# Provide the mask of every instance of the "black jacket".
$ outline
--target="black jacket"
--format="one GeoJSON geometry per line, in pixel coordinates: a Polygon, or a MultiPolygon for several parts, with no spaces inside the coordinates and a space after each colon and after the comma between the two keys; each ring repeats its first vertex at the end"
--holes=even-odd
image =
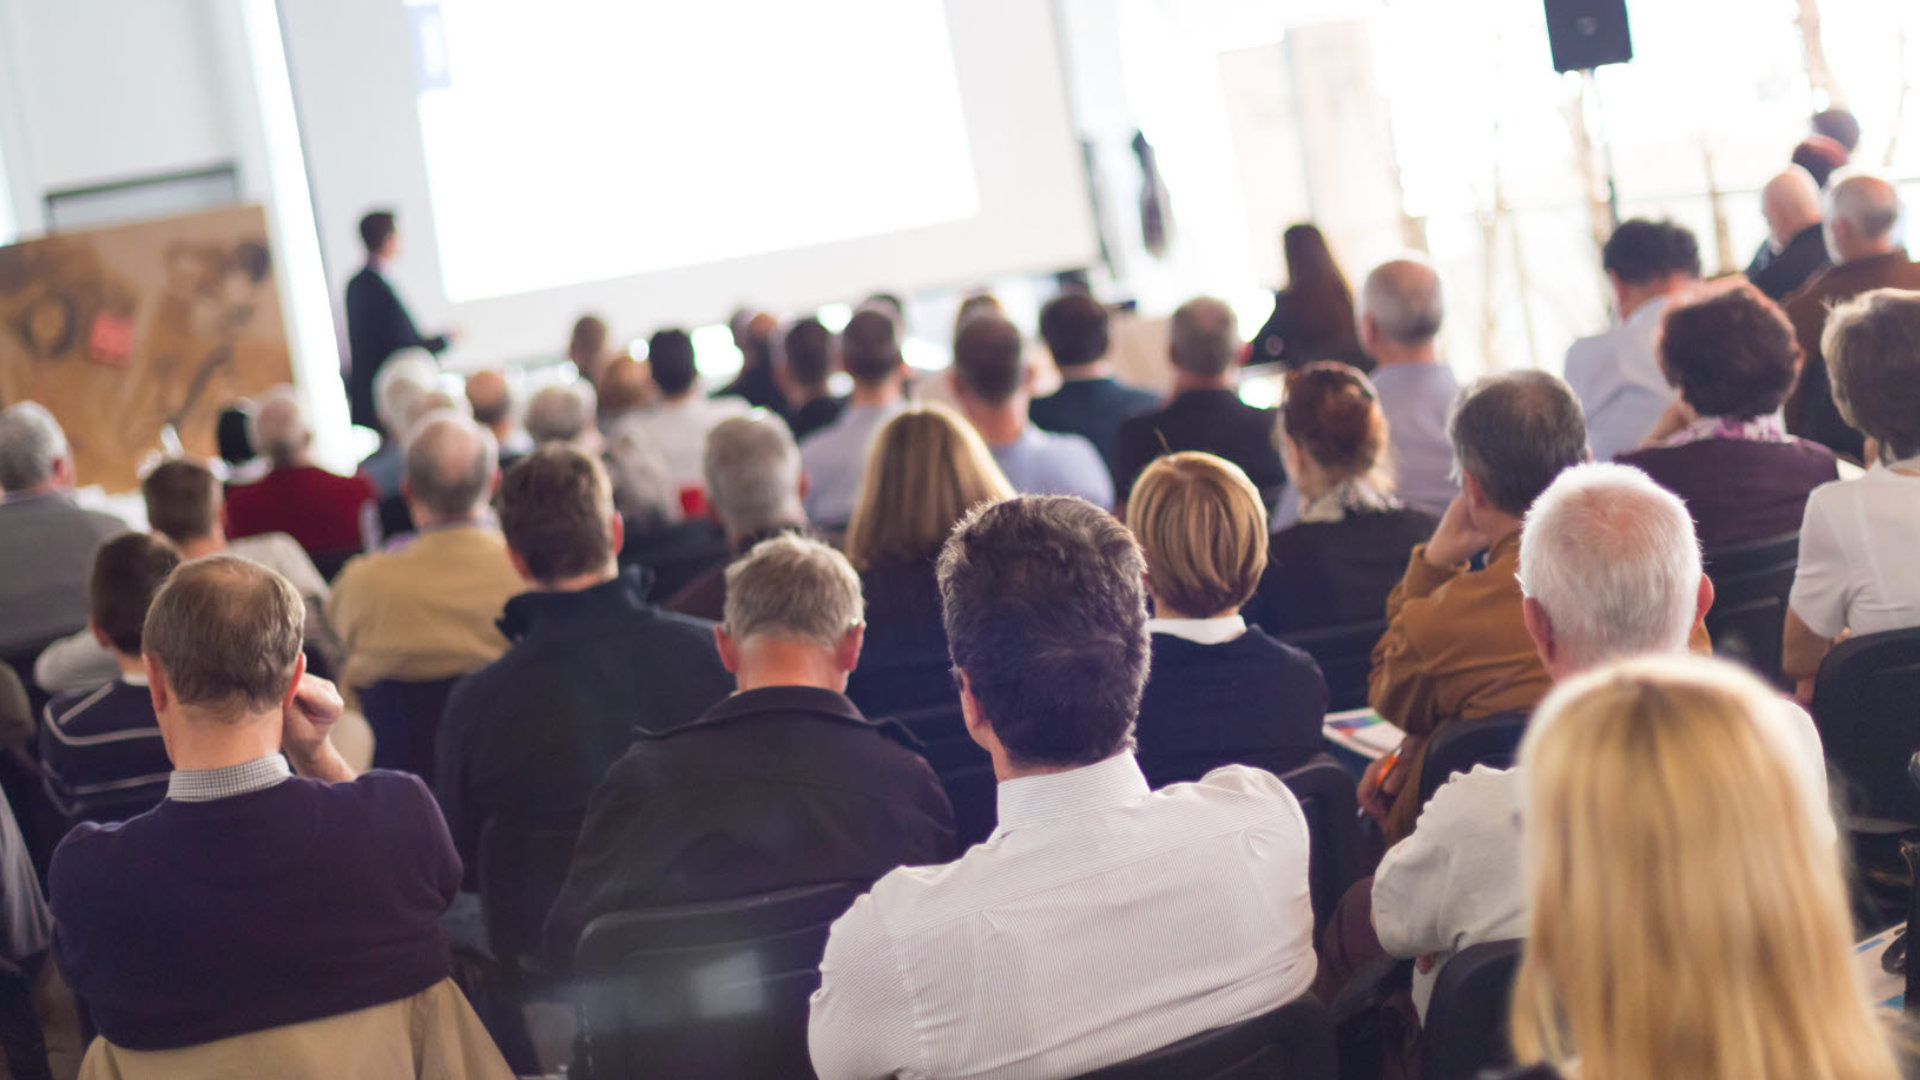
{"type": "Polygon", "coordinates": [[[1422,511],[1404,508],[1382,512],[1352,513],[1339,522],[1298,523],[1271,536],[1268,564],[1254,595],[1241,611],[1248,621],[1277,636],[1384,619],[1386,597],[1404,575],[1412,548],[1430,537],[1438,521],[1422,511]]]}
{"type": "Polygon", "coordinates": [[[1830,265],[1821,224],[1814,224],[1802,230],[1778,253],[1773,252],[1770,245],[1763,243],[1745,272],[1748,279],[1763,293],[1778,303],[1830,265]]]}
{"type": "Polygon", "coordinates": [[[1158,456],[1172,452],[1205,451],[1237,464],[1260,491],[1269,511],[1277,504],[1286,478],[1274,440],[1276,411],[1248,406],[1231,389],[1191,390],[1176,396],[1165,408],[1122,421],[1115,442],[1115,497],[1123,502],[1141,471],[1158,456]]]}
{"type": "Polygon", "coordinates": [[[508,601],[499,626],[513,644],[501,658],[458,682],[449,699],[438,738],[436,791],[459,853],[472,873],[480,829],[491,815],[510,815],[525,826],[576,828],[591,793],[609,767],[632,746],[637,728],[664,729],[689,723],[730,693],[734,682],[719,661],[710,624],[659,611],[644,601],[641,574],[631,571],[614,581],[572,593],[527,592],[508,601]]]}
{"type": "Polygon", "coordinates": [[[378,370],[394,352],[417,346],[437,355],[448,347],[447,336],[426,337],[420,333],[390,283],[370,265],[355,274],[346,287],[344,304],[348,341],[348,388],[352,422],[380,431],[372,389],[378,370]]]}
{"type": "Polygon", "coordinates": [[[1136,724],[1137,760],[1152,787],[1197,780],[1213,769],[1230,764],[1251,765],[1278,775],[1300,766],[1324,749],[1322,724],[1330,694],[1316,662],[1301,650],[1282,644],[1251,626],[1243,636],[1227,642],[1207,646],[1165,633],[1153,633],[1150,673],[1136,724]]]}
{"type": "Polygon", "coordinates": [[[867,720],[842,694],[816,687],[786,686],[743,691],[720,703],[697,722],[671,731],[645,733],[594,793],[568,877],[548,919],[545,939],[552,962],[568,969],[580,934],[593,919],[616,911],[674,905],[840,881],[872,882],[898,866],[940,864],[955,854],[952,809],[934,772],[916,751],[912,737],[894,724],[867,720]]]}

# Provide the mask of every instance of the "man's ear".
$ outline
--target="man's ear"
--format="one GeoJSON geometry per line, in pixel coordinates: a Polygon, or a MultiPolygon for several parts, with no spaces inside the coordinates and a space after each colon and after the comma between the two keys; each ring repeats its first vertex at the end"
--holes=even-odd
{"type": "Polygon", "coordinates": [[[288,688],[280,703],[280,708],[283,713],[288,709],[292,707],[300,689],[302,681],[306,672],[306,658],[304,652],[297,654],[288,688]]]}
{"type": "Polygon", "coordinates": [[[538,584],[538,579],[532,574],[525,561],[515,549],[510,546],[507,549],[510,563],[521,579],[531,584],[538,584]]]}
{"type": "Polygon", "coordinates": [[[1375,347],[1378,340],[1378,326],[1377,321],[1371,314],[1362,312],[1356,321],[1358,343],[1363,352],[1371,354],[1375,347]]]}
{"type": "Polygon", "coordinates": [[[1470,510],[1480,510],[1488,505],[1484,489],[1476,478],[1463,470],[1461,476],[1463,492],[1467,497],[1470,510]]]}
{"type": "Polygon", "coordinates": [[[798,494],[803,503],[811,489],[810,482],[810,478],[803,469],[799,474],[797,485],[798,494]]]}
{"type": "Polygon", "coordinates": [[[1556,645],[1552,624],[1542,605],[1534,597],[1523,597],[1523,622],[1543,665],[1551,666],[1555,659],[1556,645]]]}
{"type": "Polygon", "coordinates": [[[1692,629],[1697,631],[1704,621],[1711,609],[1716,595],[1714,586],[1710,578],[1703,572],[1697,589],[1695,618],[1692,629]]]}
{"type": "Polygon", "coordinates": [[[156,715],[162,714],[170,707],[172,693],[163,668],[157,658],[151,652],[142,654],[143,665],[148,679],[149,695],[156,715]]]}
{"type": "Polygon", "coordinates": [[[625,533],[624,517],[616,510],[610,516],[608,524],[611,550],[616,559],[624,547],[625,533]]]}
{"type": "Polygon", "coordinates": [[[741,665],[741,656],[739,644],[729,633],[723,625],[715,625],[714,633],[717,650],[724,668],[731,674],[738,675],[741,665]]]}
{"type": "Polygon", "coordinates": [[[88,624],[88,628],[94,641],[103,648],[109,651],[117,651],[109,637],[101,628],[97,622],[90,620],[88,624]]]}
{"type": "Polygon", "coordinates": [[[1022,367],[1021,384],[1022,391],[1031,394],[1037,375],[1035,368],[1030,365],[1026,365],[1022,367]]]}
{"type": "Polygon", "coordinates": [[[856,669],[863,648],[865,624],[859,624],[849,629],[843,636],[835,652],[835,664],[842,672],[851,673],[856,669]]]}
{"type": "Polygon", "coordinates": [[[57,487],[63,490],[69,490],[77,487],[77,474],[73,458],[69,455],[63,455],[55,460],[52,471],[52,477],[57,487]]]}

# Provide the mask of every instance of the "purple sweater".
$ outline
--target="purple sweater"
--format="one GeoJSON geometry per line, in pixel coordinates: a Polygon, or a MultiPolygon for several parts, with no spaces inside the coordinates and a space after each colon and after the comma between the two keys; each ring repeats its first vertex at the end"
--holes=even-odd
{"type": "Polygon", "coordinates": [[[175,1048],[365,1008],[410,996],[448,976],[451,957],[440,919],[461,882],[461,866],[441,816],[425,785],[412,775],[375,770],[343,785],[295,777],[263,791],[207,802],[165,801],[149,812],[115,825],[80,825],[58,846],[48,878],[58,958],[69,984],[91,1007],[101,1035],[118,1046],[139,1051],[175,1048]]]}

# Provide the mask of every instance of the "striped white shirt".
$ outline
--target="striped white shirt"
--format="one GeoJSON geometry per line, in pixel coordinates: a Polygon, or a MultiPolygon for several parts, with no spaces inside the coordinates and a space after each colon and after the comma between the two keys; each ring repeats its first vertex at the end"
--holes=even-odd
{"type": "Polygon", "coordinates": [[[821,1079],[1071,1077],[1276,1008],[1307,991],[1314,974],[1306,821],[1292,793],[1269,773],[1241,766],[1222,767],[1197,782],[1151,792],[1131,753],[1095,765],[1000,783],[998,829],[951,865],[895,869],[833,926],[811,1008],[809,1052],[821,1079]]]}

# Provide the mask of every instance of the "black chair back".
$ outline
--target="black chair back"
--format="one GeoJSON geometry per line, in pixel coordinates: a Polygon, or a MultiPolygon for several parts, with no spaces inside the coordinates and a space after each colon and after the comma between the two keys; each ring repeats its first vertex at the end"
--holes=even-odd
{"type": "Polygon", "coordinates": [[[1342,711],[1366,706],[1372,650],[1386,630],[1387,622],[1380,620],[1328,628],[1288,635],[1279,640],[1308,652],[1318,663],[1329,689],[1328,711],[1342,711]]]}
{"type": "Polygon", "coordinates": [[[969,737],[959,701],[953,700],[940,705],[893,714],[892,718],[920,740],[926,758],[938,776],[954,811],[957,843],[962,850],[986,839],[997,825],[997,783],[990,756],[969,737]]]}
{"type": "Polygon", "coordinates": [[[1420,801],[1422,805],[1454,774],[1469,772],[1476,764],[1503,769],[1511,766],[1528,721],[1528,714],[1523,712],[1506,712],[1468,721],[1458,721],[1440,726],[1429,741],[1420,778],[1420,801]]]}
{"type": "Polygon", "coordinates": [[[831,925],[868,887],[863,883],[838,883],[791,889],[765,895],[601,916],[584,929],[576,954],[582,1040],[589,1075],[597,1080],[650,1076],[750,1080],[766,1077],[812,1077],[807,1048],[808,1001],[819,982],[818,967],[831,925]]]}
{"type": "Polygon", "coordinates": [[[1514,939],[1480,944],[1461,950],[1445,963],[1434,985],[1425,1020],[1422,1054],[1422,1080],[1472,1080],[1485,1070],[1512,1062],[1509,1017],[1512,989],[1524,943],[1514,939]]]}
{"type": "Polygon", "coordinates": [[[516,975],[535,973],[539,970],[545,920],[565,881],[580,828],[577,821],[567,825],[537,825],[497,816],[486,819],[479,837],[477,855],[477,878],[482,915],[490,951],[503,967],[516,975]]]}
{"type": "Polygon", "coordinates": [[[458,677],[439,680],[416,682],[384,680],[356,691],[363,712],[375,737],[373,767],[412,772],[432,782],[435,775],[437,732],[451,691],[458,677]]]}
{"type": "Polygon", "coordinates": [[[1358,877],[1360,838],[1356,784],[1354,778],[1330,756],[1322,754],[1303,766],[1280,776],[1301,805],[1310,833],[1309,880],[1316,930],[1323,927],[1345,892],[1358,877]]]}
{"type": "Polygon", "coordinates": [[[1788,687],[1781,669],[1781,645],[1788,598],[1797,568],[1799,537],[1797,532],[1720,548],[1705,554],[1702,565],[1715,587],[1715,601],[1705,620],[1716,654],[1741,663],[1777,686],[1788,687]]]}
{"type": "Polygon", "coordinates": [[[1310,993],[1275,1010],[1233,1025],[1203,1032],[1137,1058],[1082,1075],[1078,1080],[1337,1080],[1337,1067],[1333,1030],[1326,1008],[1310,993]]]}
{"type": "Polygon", "coordinates": [[[1920,825],[1920,791],[1907,776],[1907,762],[1920,746],[1920,627],[1857,637],[1837,644],[1825,658],[1817,674],[1811,709],[1829,761],[1845,780],[1851,809],[1869,817],[1920,825]]]}

